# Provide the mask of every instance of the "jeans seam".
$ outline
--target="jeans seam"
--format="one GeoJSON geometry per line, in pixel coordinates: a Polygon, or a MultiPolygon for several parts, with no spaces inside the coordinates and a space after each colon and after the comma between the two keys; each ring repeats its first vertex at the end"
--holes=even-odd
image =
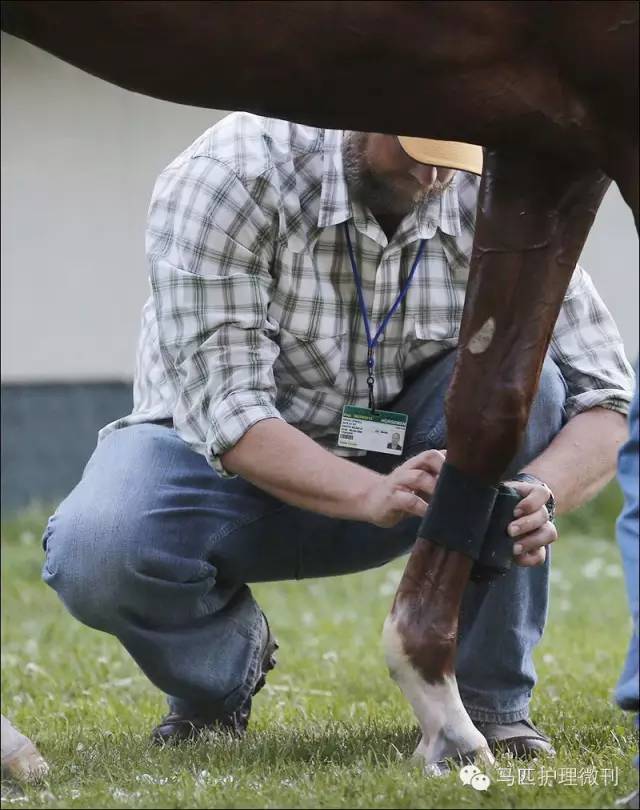
{"type": "Polygon", "coordinates": [[[473,722],[494,723],[514,723],[529,718],[529,704],[528,702],[521,707],[507,711],[489,710],[464,704],[466,710],[473,722]]]}
{"type": "MultiPolygon", "coordinates": [[[[198,705],[195,709],[197,713],[201,714],[203,719],[213,719],[217,720],[224,719],[243,706],[252,695],[259,676],[262,649],[260,643],[261,639],[260,635],[250,629],[248,633],[238,623],[234,622],[235,630],[254,645],[254,649],[248,657],[247,673],[244,680],[216,701],[214,712],[198,705]]],[[[260,621],[261,612],[258,606],[254,601],[253,605],[256,621],[254,625],[262,626],[260,621]]],[[[188,698],[178,698],[183,703],[189,704],[188,698]]]]}
{"type": "Polygon", "coordinates": [[[242,518],[231,524],[225,526],[216,533],[210,536],[210,543],[213,544],[223,539],[236,530],[249,526],[263,519],[274,515],[288,507],[286,503],[281,503],[272,510],[268,510],[262,513],[258,516],[253,516],[242,518]]]}
{"type": "MultiPolygon", "coordinates": [[[[268,510],[256,517],[256,516],[240,519],[233,523],[225,526],[216,533],[210,536],[209,541],[209,547],[215,546],[215,544],[229,535],[233,532],[251,525],[267,517],[270,517],[287,508],[287,504],[281,503],[272,510],[268,510]]],[[[203,595],[200,600],[200,604],[204,606],[204,611],[202,615],[207,615],[215,606],[208,595],[203,595]]],[[[203,564],[208,564],[204,560],[203,564]]]]}
{"type": "MultiPolygon", "coordinates": [[[[223,698],[222,705],[222,709],[223,713],[232,713],[241,707],[252,694],[255,685],[258,679],[258,670],[260,666],[260,652],[261,654],[260,635],[256,638],[254,634],[250,632],[251,639],[255,644],[255,651],[251,657],[247,670],[247,674],[243,683],[233,689],[223,698]]],[[[253,605],[260,628],[263,625],[260,621],[261,615],[260,609],[254,600],[253,605]]]]}

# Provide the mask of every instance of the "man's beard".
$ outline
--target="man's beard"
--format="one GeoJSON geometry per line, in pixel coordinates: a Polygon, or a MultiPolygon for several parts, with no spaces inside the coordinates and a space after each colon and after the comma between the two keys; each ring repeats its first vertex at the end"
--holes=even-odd
{"type": "Polygon", "coordinates": [[[346,131],[343,140],[343,167],[350,193],[353,199],[368,207],[372,212],[403,217],[414,208],[424,203],[431,197],[438,196],[448,187],[449,183],[444,184],[437,180],[429,189],[420,188],[412,195],[406,190],[395,185],[390,178],[375,173],[368,164],[365,151],[366,133],[346,131]]]}

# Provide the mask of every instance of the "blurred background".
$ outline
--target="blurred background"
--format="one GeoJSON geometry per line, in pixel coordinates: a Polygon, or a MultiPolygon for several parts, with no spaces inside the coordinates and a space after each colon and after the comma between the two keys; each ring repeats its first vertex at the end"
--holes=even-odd
{"type": "MultiPolygon", "coordinates": [[[[49,503],[65,495],[74,486],[95,443],[98,428],[131,409],[131,388],[140,311],[148,290],[144,256],[144,223],[153,183],[162,168],[225,113],[192,108],[142,97],[100,81],[15,38],[2,34],[2,366],[2,504],[6,515],[34,502],[49,503]]],[[[618,323],[631,361],[638,352],[638,241],[632,217],[615,187],[607,195],[581,258],[618,323]]]]}

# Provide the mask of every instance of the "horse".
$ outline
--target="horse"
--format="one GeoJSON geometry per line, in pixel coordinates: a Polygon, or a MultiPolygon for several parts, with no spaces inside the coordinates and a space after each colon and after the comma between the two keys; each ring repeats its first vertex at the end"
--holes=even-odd
{"type": "Polygon", "coordinates": [[[49,770],[49,766],[31,740],[19,732],[4,715],[1,715],[1,744],[0,749],[2,773],[18,781],[36,782],[46,777],[49,770]]]}
{"type": "Polygon", "coordinates": [[[448,429],[447,459],[383,629],[383,644],[390,673],[412,705],[423,735],[415,754],[429,767],[447,757],[462,755],[492,761],[488,747],[461,704],[454,669],[458,617],[462,594],[482,550],[498,496],[498,483],[521,440],[551,335],[568,283],[607,186],[614,180],[638,222],[638,5],[627,0],[547,2],[389,2],[245,0],[241,2],[54,2],[7,0],[2,7],[2,29],[92,74],[133,91],[184,104],[246,111],[319,126],[468,142],[484,147],[484,163],[470,271],[455,368],[445,404],[448,429]]]}

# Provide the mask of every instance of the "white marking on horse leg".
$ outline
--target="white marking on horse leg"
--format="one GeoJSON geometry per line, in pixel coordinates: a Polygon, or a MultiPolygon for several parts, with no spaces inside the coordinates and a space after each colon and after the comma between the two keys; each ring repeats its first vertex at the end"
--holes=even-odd
{"type": "Polygon", "coordinates": [[[454,757],[458,754],[473,754],[484,760],[494,761],[485,739],[473,724],[462,704],[455,677],[447,674],[437,683],[426,682],[412,664],[405,652],[402,637],[394,618],[389,616],[385,622],[383,633],[383,645],[390,673],[412,706],[423,733],[423,737],[414,755],[422,759],[427,767],[447,757],[454,757]]]}
{"type": "Polygon", "coordinates": [[[480,354],[487,350],[494,336],[496,324],[494,317],[490,317],[486,321],[470,339],[467,347],[472,354],[480,354]]]}
{"type": "Polygon", "coordinates": [[[30,739],[18,732],[8,720],[2,714],[1,719],[1,766],[3,772],[20,781],[36,781],[43,778],[49,771],[48,765],[30,739]]]}

